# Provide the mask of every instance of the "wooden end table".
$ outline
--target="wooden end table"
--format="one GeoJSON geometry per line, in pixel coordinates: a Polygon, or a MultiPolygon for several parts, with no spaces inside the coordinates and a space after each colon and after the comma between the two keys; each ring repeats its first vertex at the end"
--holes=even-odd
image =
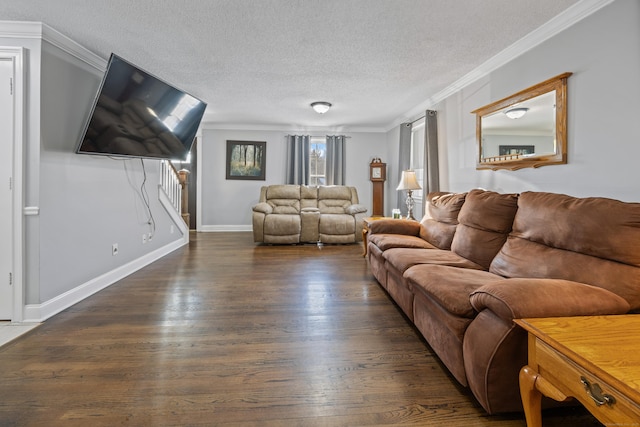
{"type": "Polygon", "coordinates": [[[640,315],[619,315],[615,316],[590,316],[526,319],[513,320],[528,332],[528,364],[520,371],[520,389],[528,427],[538,427],[542,425],[541,408],[542,395],[561,401],[576,397],[600,422],[610,425],[640,426],[640,315]]]}

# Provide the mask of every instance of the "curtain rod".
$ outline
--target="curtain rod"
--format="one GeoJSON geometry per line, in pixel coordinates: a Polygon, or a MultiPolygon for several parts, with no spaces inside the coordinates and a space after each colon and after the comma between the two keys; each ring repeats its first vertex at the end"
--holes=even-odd
{"type": "Polygon", "coordinates": [[[418,121],[423,119],[426,118],[426,115],[424,115],[412,121],[407,123],[407,125],[411,124],[411,125],[418,121]]]}
{"type": "Polygon", "coordinates": [[[416,119],[410,122],[405,123],[408,125],[411,124],[411,125],[416,122],[425,118],[428,113],[431,117],[432,116],[436,113],[435,112],[434,110],[427,110],[427,113],[416,119]]]}
{"type": "MultiPolygon", "coordinates": [[[[314,138],[319,138],[323,136],[305,135],[297,135],[287,134],[286,137],[291,136],[308,136],[314,138]]],[[[352,138],[351,136],[341,135],[325,135],[325,137],[330,136],[343,136],[343,137],[348,139],[352,138]]]]}

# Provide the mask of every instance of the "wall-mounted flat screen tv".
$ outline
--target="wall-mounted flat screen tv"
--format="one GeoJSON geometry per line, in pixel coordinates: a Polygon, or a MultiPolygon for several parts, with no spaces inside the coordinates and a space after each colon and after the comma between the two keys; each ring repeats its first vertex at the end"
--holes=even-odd
{"type": "Polygon", "coordinates": [[[76,153],[120,157],[129,157],[180,160],[186,160],[206,108],[206,103],[173,86],[130,63],[115,54],[111,54],[106,71],[97,94],[76,153]]]}

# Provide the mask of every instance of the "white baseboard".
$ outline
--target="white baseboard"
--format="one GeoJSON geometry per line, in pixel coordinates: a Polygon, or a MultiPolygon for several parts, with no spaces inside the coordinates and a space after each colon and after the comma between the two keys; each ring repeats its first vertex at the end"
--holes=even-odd
{"type": "Polygon", "coordinates": [[[196,231],[203,232],[244,232],[248,231],[250,232],[253,230],[252,225],[203,225],[196,231]]]}
{"type": "Polygon", "coordinates": [[[23,322],[41,322],[55,315],[118,281],[179,248],[187,244],[189,241],[187,234],[186,238],[181,238],[137,259],[91,280],[81,285],[43,303],[39,304],[29,304],[25,306],[23,322]]]}

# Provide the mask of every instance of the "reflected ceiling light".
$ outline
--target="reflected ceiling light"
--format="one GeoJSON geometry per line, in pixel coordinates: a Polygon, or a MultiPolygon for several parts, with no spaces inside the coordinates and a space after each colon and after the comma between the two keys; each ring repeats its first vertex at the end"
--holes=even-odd
{"type": "Polygon", "coordinates": [[[317,112],[317,113],[322,114],[326,113],[330,108],[332,104],[328,102],[314,102],[309,105],[317,112]]]}
{"type": "Polygon", "coordinates": [[[514,109],[507,110],[505,113],[506,116],[511,119],[517,119],[523,117],[529,109],[527,108],[512,108],[514,109]]]}

